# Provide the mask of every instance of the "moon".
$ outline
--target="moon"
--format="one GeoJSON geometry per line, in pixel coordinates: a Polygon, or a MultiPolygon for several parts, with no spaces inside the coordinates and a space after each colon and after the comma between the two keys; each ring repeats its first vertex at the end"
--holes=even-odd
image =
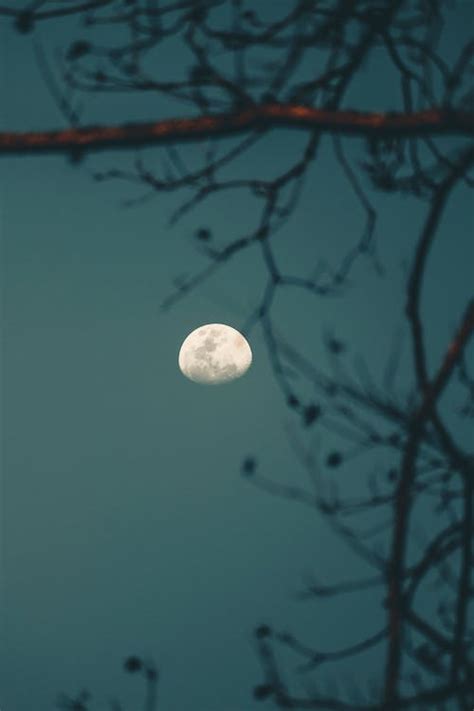
{"type": "Polygon", "coordinates": [[[200,326],[191,332],[183,342],[179,352],[178,361],[180,370],[188,379],[201,384],[216,385],[232,381],[244,375],[251,365],[252,359],[252,351],[245,337],[237,330],[225,324],[214,323],[200,326]]]}

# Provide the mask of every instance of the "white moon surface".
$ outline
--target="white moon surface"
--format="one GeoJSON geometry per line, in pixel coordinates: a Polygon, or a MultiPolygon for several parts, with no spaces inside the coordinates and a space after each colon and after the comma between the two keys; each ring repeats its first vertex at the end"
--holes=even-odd
{"type": "Polygon", "coordinates": [[[178,362],[181,372],[188,378],[197,383],[213,385],[229,382],[242,376],[250,367],[252,360],[252,352],[248,342],[240,332],[225,324],[214,323],[200,326],[191,332],[184,341],[179,352],[178,362]]]}

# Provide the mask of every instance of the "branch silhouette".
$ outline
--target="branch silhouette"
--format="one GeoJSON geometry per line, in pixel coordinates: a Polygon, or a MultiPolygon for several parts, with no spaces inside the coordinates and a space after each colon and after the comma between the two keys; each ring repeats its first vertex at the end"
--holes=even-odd
{"type": "Polygon", "coordinates": [[[320,109],[299,105],[266,104],[259,106],[253,106],[233,113],[198,116],[194,118],[175,118],[149,123],[128,124],[120,126],[93,126],[41,132],[0,132],[0,155],[5,154],[67,153],[76,150],[91,152],[104,149],[133,148],[163,143],[175,144],[185,141],[202,141],[208,138],[219,138],[250,131],[285,127],[324,132],[329,132],[333,135],[352,135],[375,139],[416,137],[438,135],[474,136],[474,113],[436,109],[422,111],[411,114],[401,113],[367,113],[341,110],[335,111],[320,109]]]}
{"type": "MultiPolygon", "coordinates": [[[[326,598],[359,594],[378,596],[383,623],[333,650],[259,623],[254,633],[263,679],[254,689],[254,699],[281,708],[345,711],[393,711],[454,708],[464,711],[474,704],[473,630],[470,614],[473,597],[473,497],[474,455],[471,444],[453,424],[457,415],[467,422],[474,417],[474,375],[469,357],[474,326],[474,304],[469,283],[464,313],[452,314],[451,323],[459,325],[433,373],[428,351],[432,327],[423,308],[432,251],[440,236],[442,219],[457,190],[473,187],[474,145],[473,38],[459,44],[448,59],[442,40],[445,27],[456,18],[456,8],[443,0],[294,0],[265,8],[242,0],[103,0],[61,3],[47,1],[0,4],[0,17],[18,34],[34,33],[40,22],[78,20],[52,59],[37,39],[38,69],[67,124],[53,131],[0,131],[0,156],[61,154],[80,165],[80,158],[110,149],[133,153],[127,164],[94,173],[97,183],[116,181],[144,193],[126,200],[129,207],[173,193],[186,195],[170,217],[170,226],[222,196],[244,197],[256,206],[254,222],[244,229],[231,224],[229,239],[216,237],[209,226],[196,224],[195,246],[206,261],[204,267],[176,278],[162,307],[170,308],[248,250],[263,268],[259,299],[242,316],[244,333],[260,327],[274,376],[292,418],[288,434],[297,465],[305,472],[306,484],[298,483],[296,470],[277,482],[266,470],[264,458],[250,453],[242,460],[241,475],[260,492],[303,505],[328,526],[361,568],[357,575],[336,580],[309,577],[298,597],[320,606],[326,598]],[[426,205],[426,215],[418,235],[414,226],[408,273],[401,295],[411,359],[404,365],[399,335],[379,381],[359,353],[349,366],[350,345],[336,334],[324,334],[328,369],[318,366],[276,326],[275,303],[289,292],[314,301],[320,313],[327,298],[348,299],[361,263],[381,277],[385,273],[376,252],[380,229],[377,195],[393,201],[396,216],[407,196],[426,205]],[[274,236],[284,232],[311,183],[324,137],[328,152],[363,216],[333,264],[319,258],[294,272],[280,255],[274,236]],[[83,123],[83,98],[93,95],[104,99],[119,95],[158,98],[166,110],[152,119],[130,121],[126,114],[94,126],[83,123]],[[354,685],[345,694],[340,673],[336,689],[325,687],[320,671],[371,652],[376,650],[381,667],[376,682],[354,685]],[[303,136],[284,166],[270,161],[262,173],[257,150],[284,129],[297,129],[303,136]],[[363,111],[351,92],[373,60],[380,64],[384,84],[390,88],[390,105],[369,88],[370,104],[363,111]],[[423,508],[431,508],[434,526],[422,536],[416,533],[423,508]],[[173,62],[160,53],[168,41],[178,43],[180,62],[173,62]],[[357,495],[350,489],[348,473],[357,475],[357,495]],[[306,443],[310,433],[319,433],[322,445],[306,443]],[[435,594],[435,613],[422,603],[435,594]],[[186,152],[190,142],[203,147],[200,152],[186,152]],[[291,654],[297,659],[295,670],[286,660],[291,654]],[[457,397],[463,400],[457,411],[452,404],[457,397]]],[[[148,677],[147,711],[155,707],[156,676],[148,677]]],[[[127,671],[147,671],[141,660],[131,656],[127,671]]],[[[79,704],[85,709],[89,699],[79,696],[66,702],[79,704]]],[[[368,355],[378,348],[375,340],[367,344],[368,355]]],[[[461,218],[456,223],[459,234],[466,226],[461,218]]]]}

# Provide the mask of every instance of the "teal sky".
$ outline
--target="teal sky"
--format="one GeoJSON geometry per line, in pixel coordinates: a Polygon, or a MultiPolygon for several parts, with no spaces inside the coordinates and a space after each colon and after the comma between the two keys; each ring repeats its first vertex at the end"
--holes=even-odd
{"type": "MultiPolygon", "coordinates": [[[[251,700],[251,690],[262,678],[252,641],[253,628],[264,621],[329,651],[378,629],[383,620],[376,594],[341,602],[297,602],[305,574],[342,579],[360,567],[314,512],[260,493],[239,475],[240,462],[248,453],[257,456],[263,472],[279,481],[304,483],[305,476],[292,451],[286,431],[291,427],[307,442],[314,436],[322,453],[330,450],[335,440],[323,431],[304,432],[287,408],[276,384],[259,328],[249,334],[254,360],[248,375],[229,385],[209,389],[186,381],[177,368],[178,349],[188,332],[205,322],[223,322],[240,329],[264,287],[264,267],[256,250],[223,267],[212,279],[164,313],[159,305],[173,290],[173,279],[203,265],[192,236],[198,227],[210,226],[218,243],[246,233],[258,213],[251,199],[227,195],[198,208],[171,229],[167,221],[184,195],[162,196],[128,209],[121,202],[142,192],[126,183],[93,181],[95,171],[130,165],[135,154],[109,152],[72,166],[64,157],[2,158],[0,164],[2,343],[2,601],[0,705],[3,711],[52,710],[57,693],[90,688],[100,707],[115,694],[135,709],[143,691],[139,680],[122,673],[123,659],[131,653],[153,657],[161,672],[160,694],[162,711],[250,711],[261,706],[251,700]]],[[[377,379],[404,321],[404,288],[410,256],[427,208],[412,198],[381,195],[366,187],[378,211],[377,246],[386,276],[380,277],[366,260],[355,265],[346,296],[313,300],[298,293],[283,292],[273,313],[278,330],[323,368],[327,367],[322,335],[329,328],[349,345],[349,363],[360,353],[377,379]]],[[[358,237],[365,218],[332,156],[330,141],[325,139],[295,215],[275,238],[277,256],[288,272],[302,273],[319,259],[336,260],[358,237]]],[[[435,368],[463,311],[473,283],[473,212],[468,191],[460,186],[448,205],[432,255],[423,301],[431,368],[435,368]]],[[[1,26],[1,128],[18,130],[59,127],[64,123],[39,74],[30,36],[17,36],[7,25],[1,26]]],[[[246,175],[288,164],[306,138],[298,132],[276,132],[235,171],[246,175]]],[[[114,121],[174,114],[171,107],[123,97],[86,102],[85,123],[99,119],[114,121]]],[[[357,108],[395,108],[400,98],[384,80],[383,66],[374,58],[346,103],[357,108]]],[[[445,50],[455,51],[461,31],[472,19],[472,4],[461,4],[445,50]]],[[[382,656],[375,654],[349,666],[353,676],[381,671],[382,656]]],[[[54,24],[39,29],[46,45],[59,46],[54,24]]],[[[200,146],[181,149],[188,162],[200,158],[200,146]]],[[[362,476],[356,461],[348,466],[347,476],[362,476]]],[[[362,158],[362,146],[354,141],[349,153],[362,158]]],[[[161,152],[143,152],[152,165],[161,152]]],[[[178,49],[169,52],[176,65],[181,61],[178,49]]],[[[402,372],[400,388],[411,385],[402,372]]]]}

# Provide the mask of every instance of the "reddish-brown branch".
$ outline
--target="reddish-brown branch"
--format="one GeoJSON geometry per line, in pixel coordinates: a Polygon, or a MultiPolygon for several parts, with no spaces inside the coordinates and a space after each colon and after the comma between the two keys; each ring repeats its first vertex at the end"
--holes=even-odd
{"type": "Polygon", "coordinates": [[[249,107],[242,110],[224,114],[213,114],[189,118],[177,118],[148,123],[138,123],[113,126],[106,125],[37,132],[0,132],[0,154],[31,154],[53,152],[95,151],[111,148],[123,148],[154,144],[162,142],[171,143],[193,140],[201,140],[206,137],[220,137],[259,128],[286,127],[376,138],[430,135],[439,134],[474,135],[474,112],[448,111],[436,109],[414,113],[368,113],[352,111],[318,109],[300,105],[272,103],[249,107]]]}
{"type": "Polygon", "coordinates": [[[425,399],[425,407],[427,411],[431,408],[445,386],[468,341],[474,330],[474,299],[468,305],[460,328],[456,336],[451,343],[448,349],[446,356],[434,382],[425,399]]]}
{"type": "Polygon", "coordinates": [[[434,410],[436,403],[447,383],[457,362],[474,330],[474,300],[468,306],[460,327],[450,346],[434,380],[427,387],[422,403],[413,416],[411,431],[402,461],[400,482],[396,496],[394,528],[389,576],[389,647],[387,663],[385,687],[385,708],[390,711],[397,706],[399,673],[401,664],[403,600],[404,559],[407,539],[412,495],[412,487],[416,471],[416,459],[427,422],[434,410]]]}
{"type": "Polygon", "coordinates": [[[470,596],[470,585],[473,550],[473,488],[472,481],[466,477],[464,483],[463,541],[462,560],[458,586],[458,594],[454,635],[454,647],[451,668],[451,680],[453,684],[458,683],[461,669],[461,661],[465,646],[466,622],[468,618],[468,612],[470,596]]]}
{"type": "Polygon", "coordinates": [[[422,283],[428,257],[439,223],[450,193],[456,182],[474,159],[474,150],[466,153],[455,168],[440,185],[433,197],[433,203],[422,233],[415,254],[414,264],[408,284],[408,295],[406,312],[411,324],[414,355],[415,370],[421,391],[425,392],[428,380],[425,357],[425,349],[420,311],[420,302],[422,283]]]}

